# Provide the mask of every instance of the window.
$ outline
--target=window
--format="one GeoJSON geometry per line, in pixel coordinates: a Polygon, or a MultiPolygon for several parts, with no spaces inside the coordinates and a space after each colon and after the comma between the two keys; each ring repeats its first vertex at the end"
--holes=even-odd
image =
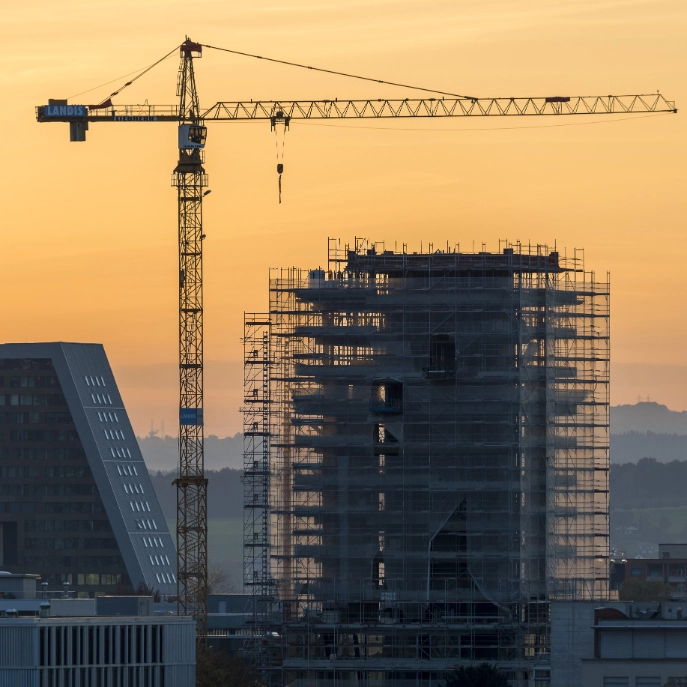
{"type": "Polygon", "coordinates": [[[112,401],[110,396],[109,395],[108,393],[107,397],[109,404],[112,405],[112,401]]]}
{"type": "Polygon", "coordinates": [[[660,677],[636,677],[635,687],[661,687],[663,683],[660,677]]]}
{"type": "Polygon", "coordinates": [[[659,564],[648,564],[647,567],[647,579],[663,579],[664,575],[663,565],[659,564]]]}
{"type": "Polygon", "coordinates": [[[641,568],[639,567],[632,567],[631,570],[631,576],[634,577],[640,577],[641,575],[641,568]]]}
{"type": "Polygon", "coordinates": [[[670,557],[670,552],[666,551],[664,551],[662,557],[665,559],[669,559],[670,557]]]}
{"type": "Polygon", "coordinates": [[[85,380],[87,385],[90,386],[90,384],[88,376],[85,376],[85,380]]]}
{"type": "Polygon", "coordinates": [[[629,687],[629,677],[612,677],[608,676],[603,678],[603,687],[629,687]]]}
{"type": "Polygon", "coordinates": [[[453,376],[455,368],[455,359],[456,353],[455,346],[455,342],[449,339],[448,335],[433,335],[430,344],[429,366],[425,371],[426,376],[432,377],[453,376]]]}

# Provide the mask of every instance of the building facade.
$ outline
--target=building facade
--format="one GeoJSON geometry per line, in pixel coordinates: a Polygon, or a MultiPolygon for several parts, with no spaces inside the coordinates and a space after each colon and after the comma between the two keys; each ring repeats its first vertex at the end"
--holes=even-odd
{"type": "MultiPolygon", "coordinates": [[[[624,581],[660,582],[673,588],[672,599],[678,599],[687,600],[687,544],[659,544],[659,557],[655,559],[629,559],[622,562],[616,562],[612,568],[612,575],[619,590],[624,581]]],[[[687,607],[684,615],[687,619],[687,607]]]]}
{"type": "Polygon", "coordinates": [[[195,687],[195,621],[189,617],[100,617],[0,618],[0,684],[4,687],[58,687],[77,685],[84,687],[195,687]]]}
{"type": "Polygon", "coordinates": [[[663,687],[671,679],[685,679],[687,675],[687,621],[682,618],[682,607],[674,602],[649,603],[621,602],[600,603],[580,602],[556,602],[551,605],[551,629],[550,683],[553,687],[663,687]]]}
{"type": "Polygon", "coordinates": [[[358,239],[350,250],[331,242],[328,270],[275,270],[270,280],[270,312],[245,316],[245,581],[263,601],[265,618],[281,615],[279,628],[266,643],[275,649],[265,663],[291,685],[439,685],[447,670],[473,661],[496,661],[515,686],[529,684],[537,661],[549,652],[550,601],[608,598],[609,284],[588,273],[578,255],[568,259],[546,248],[507,244],[497,253],[462,253],[458,251],[394,252],[358,239]]]}
{"type": "Polygon", "coordinates": [[[67,581],[79,595],[114,593],[117,588],[135,588],[141,583],[167,594],[176,594],[176,551],[102,345],[69,343],[0,344],[0,569],[14,573],[29,572],[38,574],[53,587],[67,581]]]}

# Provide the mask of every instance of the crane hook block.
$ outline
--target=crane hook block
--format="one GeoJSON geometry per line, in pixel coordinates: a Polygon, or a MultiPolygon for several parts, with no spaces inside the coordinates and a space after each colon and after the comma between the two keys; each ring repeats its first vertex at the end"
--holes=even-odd
{"type": "Polygon", "coordinates": [[[284,170],[284,166],[282,163],[278,163],[277,166],[277,172],[278,174],[282,174],[284,170]]]}

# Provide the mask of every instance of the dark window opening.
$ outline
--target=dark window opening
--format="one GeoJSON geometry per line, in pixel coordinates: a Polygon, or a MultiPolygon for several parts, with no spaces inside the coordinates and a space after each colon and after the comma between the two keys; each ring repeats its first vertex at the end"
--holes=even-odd
{"type": "Polygon", "coordinates": [[[426,376],[431,377],[452,377],[455,373],[455,359],[456,355],[455,342],[449,339],[448,335],[433,335],[430,342],[429,361],[429,367],[424,369],[426,376]]]}
{"type": "Polygon", "coordinates": [[[370,406],[370,412],[388,414],[399,414],[403,412],[403,383],[396,380],[381,380],[373,382],[370,406]]]}

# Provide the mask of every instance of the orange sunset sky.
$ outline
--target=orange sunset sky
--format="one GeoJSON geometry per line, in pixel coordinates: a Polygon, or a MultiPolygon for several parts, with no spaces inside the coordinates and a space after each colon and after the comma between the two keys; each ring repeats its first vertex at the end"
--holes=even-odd
{"type": "MultiPolygon", "coordinates": [[[[176,196],[169,179],[177,158],[175,125],[148,123],[91,124],[86,143],[70,144],[67,124],[36,124],[34,107],[56,97],[84,104],[100,102],[128,78],[117,78],[153,63],[189,36],[195,41],[383,79],[483,97],[650,93],[657,90],[687,109],[687,4],[682,0],[358,0],[348,2],[263,0],[117,0],[27,0],[3,6],[2,124],[2,341],[54,340],[103,342],[138,434],[154,428],[177,434],[177,317],[176,196]],[[110,80],[112,84],[76,95],[110,80]]],[[[352,242],[355,235],[419,250],[420,241],[497,250],[499,238],[585,249],[587,268],[612,275],[612,404],[633,403],[648,396],[677,410],[687,409],[686,211],[687,117],[681,113],[648,117],[539,118],[293,122],[285,143],[284,204],[277,204],[275,139],[267,123],[210,123],[206,164],[212,192],[205,205],[205,280],[206,432],[224,436],[240,430],[242,312],[266,308],[269,266],[316,267],[325,263],[328,235],[352,242]]],[[[206,50],[196,66],[202,108],[220,100],[407,97],[416,93],[206,50]]],[[[175,104],[176,54],[116,98],[115,103],[175,104]]]]}

